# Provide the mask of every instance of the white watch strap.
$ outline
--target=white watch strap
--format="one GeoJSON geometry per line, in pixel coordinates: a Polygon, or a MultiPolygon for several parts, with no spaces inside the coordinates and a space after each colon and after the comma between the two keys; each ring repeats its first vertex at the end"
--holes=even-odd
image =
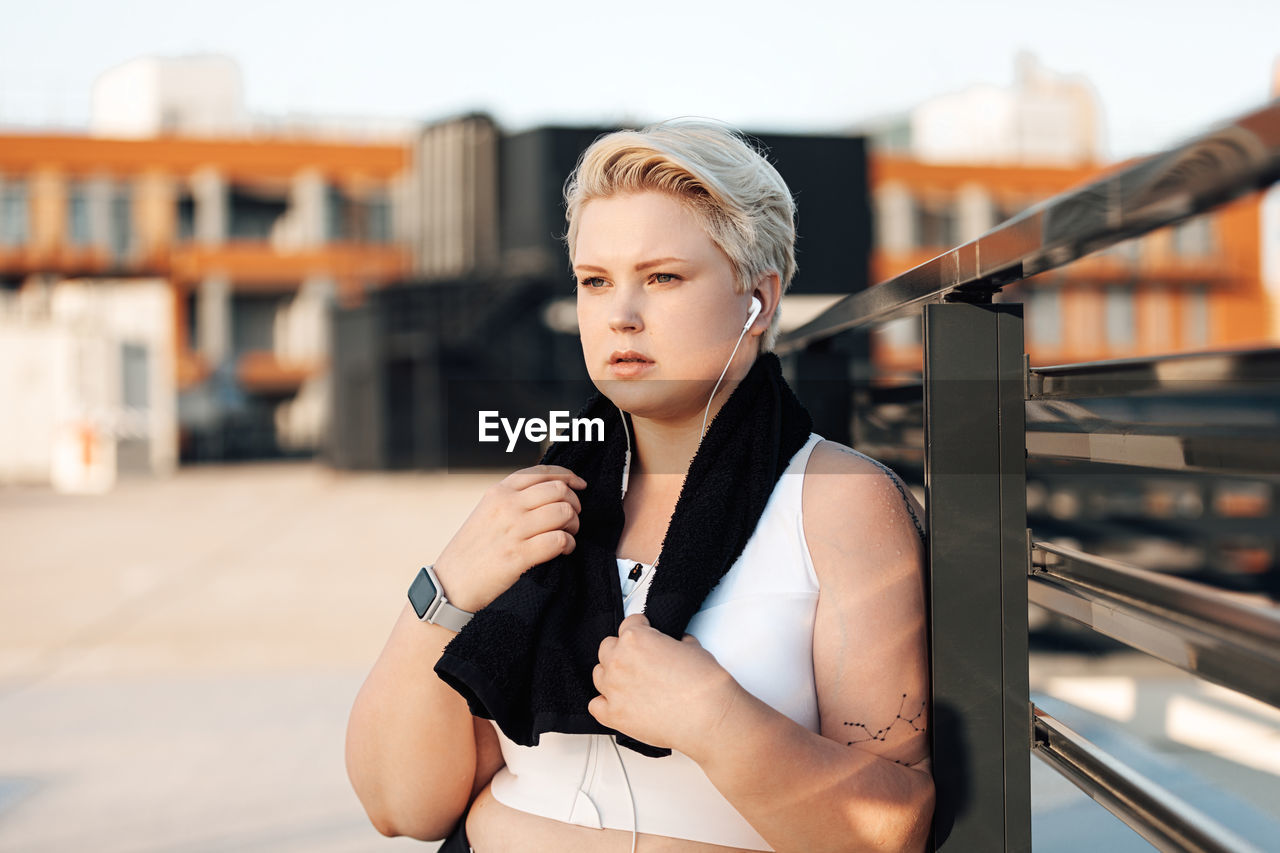
{"type": "Polygon", "coordinates": [[[463,610],[448,602],[438,578],[435,574],[432,565],[425,568],[438,594],[422,619],[457,632],[461,630],[474,617],[473,613],[463,610]]]}
{"type": "Polygon", "coordinates": [[[426,620],[454,631],[458,633],[471,620],[474,614],[456,607],[441,597],[428,613],[426,620]]]}

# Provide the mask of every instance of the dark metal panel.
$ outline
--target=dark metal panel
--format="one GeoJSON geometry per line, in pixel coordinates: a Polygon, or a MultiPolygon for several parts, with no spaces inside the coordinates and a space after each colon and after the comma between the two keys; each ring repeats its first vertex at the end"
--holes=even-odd
{"type": "Polygon", "coordinates": [[[1017,851],[1030,849],[1029,790],[1010,791],[1007,786],[1029,785],[1025,638],[1025,523],[1016,529],[1017,543],[1001,525],[1019,521],[1013,487],[1003,487],[1018,476],[1015,458],[1021,454],[1021,431],[1001,432],[1001,417],[1022,406],[1020,373],[1016,392],[1002,390],[1014,344],[1009,306],[931,305],[925,311],[925,434],[930,573],[933,706],[933,754],[936,786],[935,843],[940,851],[1017,851]],[[1018,617],[1013,615],[1018,595],[1004,569],[1014,547],[1018,552],[1014,566],[1023,590],[1021,660],[1006,660],[1006,655],[1017,656],[1018,617]],[[1014,683],[1005,683],[1007,668],[1023,670],[1014,683]],[[1005,618],[1015,619],[1006,633],[1005,618]],[[1001,344],[1010,348],[1002,360],[1001,344]]]}
{"type": "Polygon", "coordinates": [[[1258,850],[1245,840],[1206,816],[1189,804],[1129,768],[1040,709],[1032,706],[1035,722],[1035,754],[1077,786],[1081,790],[1125,823],[1159,850],[1180,853],[1184,851],[1204,851],[1208,853],[1247,853],[1258,850]]]}
{"type": "Polygon", "coordinates": [[[851,372],[853,359],[848,350],[849,346],[866,347],[866,335],[860,335],[861,340],[855,342],[842,342],[839,338],[829,339],[793,355],[786,366],[793,377],[787,378],[798,398],[812,416],[814,431],[833,441],[848,445],[854,445],[851,429],[853,418],[853,390],[851,372]]]}
{"type": "Polygon", "coordinates": [[[1027,711],[1029,698],[1027,573],[1028,567],[1026,498],[1025,405],[1025,380],[1023,306],[1014,302],[985,307],[994,315],[997,338],[997,363],[999,406],[1000,517],[999,521],[1001,594],[1003,722],[1006,850],[1031,850],[1031,796],[1030,763],[1031,721],[1027,711]]]}
{"type": "Polygon", "coordinates": [[[1034,543],[1034,563],[1028,595],[1033,602],[1198,676],[1280,707],[1280,607],[1255,605],[1236,595],[1064,547],[1040,542],[1034,543]]]}
{"type": "Polygon", "coordinates": [[[866,143],[862,137],[751,133],[748,137],[763,147],[765,156],[776,167],[796,201],[798,225],[796,247],[799,268],[788,291],[792,294],[845,294],[865,290],[869,283],[869,266],[872,244],[872,215],[868,187],[866,143]]]}
{"type": "MultiPolygon", "coordinates": [[[[799,269],[791,284],[789,293],[843,293],[864,290],[868,283],[871,242],[871,214],[868,187],[865,140],[859,137],[769,134],[748,134],[748,141],[760,147],[784,179],[797,204],[799,269]]],[[[549,126],[506,136],[501,141],[501,206],[503,269],[504,275],[546,277],[566,294],[572,292],[567,250],[561,238],[566,230],[563,186],[585,149],[598,137],[618,128],[592,127],[578,128],[549,126]]]]}
{"type": "Polygon", "coordinates": [[[848,296],[809,323],[781,338],[776,350],[783,354],[846,329],[874,324],[917,311],[922,304],[993,292],[1002,286],[1066,264],[1089,253],[1199,213],[1280,180],[1280,101],[1274,103],[1182,144],[1039,204],[982,236],[869,289],[848,296]]]}

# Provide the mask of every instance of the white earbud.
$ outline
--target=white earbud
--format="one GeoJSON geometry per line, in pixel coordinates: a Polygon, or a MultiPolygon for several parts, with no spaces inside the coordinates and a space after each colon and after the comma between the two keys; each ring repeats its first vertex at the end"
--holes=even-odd
{"type": "Polygon", "coordinates": [[[762,304],[758,297],[753,296],[751,300],[751,307],[750,312],[732,352],[722,372],[713,389],[704,412],[704,418],[700,435],[700,439],[705,436],[707,419],[709,412],[709,408],[716,392],[739,346],[743,337],[762,309],[762,304]]]}

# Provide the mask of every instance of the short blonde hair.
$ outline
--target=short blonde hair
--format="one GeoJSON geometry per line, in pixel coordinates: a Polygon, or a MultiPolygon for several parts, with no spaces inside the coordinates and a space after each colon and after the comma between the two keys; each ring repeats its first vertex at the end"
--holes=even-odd
{"type": "MultiPolygon", "coordinates": [[[[795,273],[795,204],[785,182],[772,164],[735,131],[713,122],[681,120],[654,124],[641,130],[623,130],[599,137],[583,153],[564,187],[567,225],[566,237],[570,258],[574,258],[580,213],[587,202],[621,194],[650,190],[666,193],[685,203],[702,224],[710,239],[727,255],[733,266],[738,292],[747,293],[764,274],[776,272],[785,294],[795,273]]],[[[762,352],[771,349],[777,337],[779,315],[776,311],[762,341],[762,352]]]]}

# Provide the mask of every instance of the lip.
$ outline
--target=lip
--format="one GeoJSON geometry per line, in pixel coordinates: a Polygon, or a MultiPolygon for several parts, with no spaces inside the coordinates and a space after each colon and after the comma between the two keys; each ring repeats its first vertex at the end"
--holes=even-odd
{"type": "Polygon", "coordinates": [[[656,363],[650,358],[642,353],[632,350],[616,351],[611,354],[608,366],[609,372],[618,377],[635,377],[655,367],[656,363]]]}

